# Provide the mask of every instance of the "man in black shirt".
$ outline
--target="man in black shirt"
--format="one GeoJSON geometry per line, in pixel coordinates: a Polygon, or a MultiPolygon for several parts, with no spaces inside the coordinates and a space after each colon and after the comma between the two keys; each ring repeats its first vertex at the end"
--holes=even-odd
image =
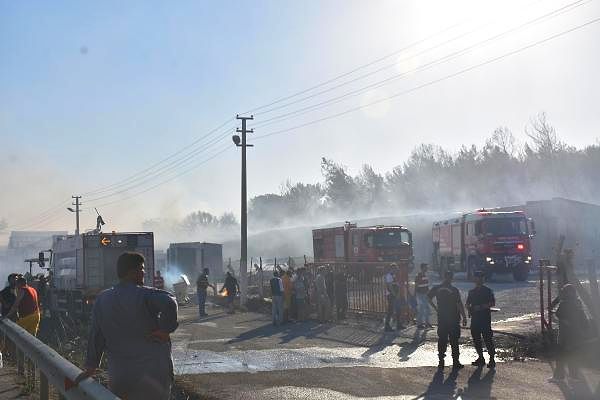
{"type": "Polygon", "coordinates": [[[8,314],[16,300],[15,289],[16,281],[19,274],[13,273],[8,275],[8,284],[0,293],[0,315],[5,316],[8,314]]]}
{"type": "Polygon", "coordinates": [[[478,355],[478,359],[471,364],[479,367],[485,365],[485,360],[483,355],[482,336],[483,336],[490,359],[488,364],[488,368],[495,368],[495,350],[491,325],[491,307],[495,307],[495,299],[493,291],[483,284],[484,279],[484,275],[483,271],[475,271],[474,276],[475,288],[469,291],[466,303],[467,308],[471,321],[471,333],[474,345],[478,355]]]}
{"type": "Polygon", "coordinates": [[[485,275],[483,271],[475,271],[474,277],[475,281],[475,287],[469,291],[467,298],[467,308],[471,322],[471,335],[475,349],[479,357],[472,364],[479,367],[485,365],[485,359],[483,356],[483,344],[481,340],[482,335],[490,358],[488,368],[496,368],[496,362],[494,359],[495,352],[494,343],[494,339],[492,331],[492,316],[491,307],[496,306],[496,300],[494,297],[494,292],[482,283],[485,275]]]}
{"type": "Polygon", "coordinates": [[[216,290],[214,285],[210,284],[208,279],[209,269],[204,267],[203,273],[199,275],[199,276],[196,282],[197,286],[197,293],[199,310],[199,314],[200,318],[206,317],[207,315],[205,306],[207,297],[207,290],[210,286],[214,291],[216,290]]]}
{"type": "Polygon", "coordinates": [[[444,368],[444,361],[448,343],[449,341],[452,349],[453,367],[455,370],[464,367],[459,361],[459,353],[460,323],[462,317],[463,326],[466,326],[466,316],[459,290],[451,284],[453,277],[453,271],[446,271],[444,281],[440,284],[435,286],[429,291],[428,296],[430,304],[437,311],[438,325],[438,349],[439,363],[438,368],[444,368]],[[436,298],[436,303],[435,305],[432,298],[436,298]]]}

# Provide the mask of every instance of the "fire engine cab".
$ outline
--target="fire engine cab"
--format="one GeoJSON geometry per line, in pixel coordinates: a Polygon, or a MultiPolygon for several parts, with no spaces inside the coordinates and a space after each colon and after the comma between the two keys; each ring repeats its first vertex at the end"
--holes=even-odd
{"type": "Polygon", "coordinates": [[[412,233],[404,226],[379,226],[359,227],[355,224],[347,222],[344,226],[318,229],[313,230],[313,246],[315,262],[407,262],[412,265],[413,256],[412,233]]]}
{"type": "Polygon", "coordinates": [[[432,231],[433,243],[433,267],[442,274],[445,270],[466,271],[469,280],[475,271],[483,271],[488,278],[495,274],[511,273],[516,281],[523,281],[527,279],[532,261],[530,240],[535,234],[534,224],[531,218],[527,218],[523,211],[500,212],[481,209],[474,212],[464,214],[459,217],[434,223],[432,231]]]}

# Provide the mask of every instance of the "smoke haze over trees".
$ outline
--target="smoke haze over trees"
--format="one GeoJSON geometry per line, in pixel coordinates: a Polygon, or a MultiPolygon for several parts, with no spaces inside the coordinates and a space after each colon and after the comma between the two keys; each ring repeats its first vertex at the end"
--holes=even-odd
{"type": "Polygon", "coordinates": [[[502,127],[495,130],[482,147],[464,145],[454,154],[434,144],[423,144],[414,149],[406,161],[385,174],[378,173],[366,163],[356,176],[350,176],[345,166],[323,157],[321,164],[323,182],[311,184],[285,182],[279,194],[265,194],[251,198],[249,206],[249,222],[253,228],[265,228],[297,224],[301,221],[307,224],[320,224],[333,220],[341,220],[379,215],[395,215],[430,210],[457,211],[482,207],[506,206],[532,200],[562,197],[597,203],[600,196],[600,143],[591,144],[581,150],[571,147],[561,140],[543,113],[533,118],[526,130],[526,142],[520,143],[508,128],[502,127]]]}

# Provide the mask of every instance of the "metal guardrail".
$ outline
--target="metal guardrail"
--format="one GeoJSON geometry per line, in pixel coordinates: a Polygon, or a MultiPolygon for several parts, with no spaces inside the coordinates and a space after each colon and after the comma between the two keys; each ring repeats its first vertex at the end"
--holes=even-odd
{"type": "Polygon", "coordinates": [[[25,360],[29,361],[33,367],[39,370],[40,400],[49,400],[49,384],[58,390],[60,397],[69,400],[118,400],[119,398],[98,382],[88,379],[75,386],[74,381],[82,371],[76,366],[64,358],[54,350],[10,320],[2,319],[0,323],[0,331],[5,342],[7,338],[13,345],[13,349],[16,349],[17,369],[20,375],[25,375],[25,360]]]}

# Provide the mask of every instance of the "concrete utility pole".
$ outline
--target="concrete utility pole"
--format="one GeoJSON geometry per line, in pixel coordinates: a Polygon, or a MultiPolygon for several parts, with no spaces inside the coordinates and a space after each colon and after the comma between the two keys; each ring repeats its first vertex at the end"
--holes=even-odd
{"type": "Polygon", "coordinates": [[[81,196],[72,196],[72,198],[76,201],[71,205],[75,205],[75,209],[74,209],[70,207],[67,208],[68,210],[75,213],[76,215],[76,226],[75,235],[79,235],[80,227],[79,219],[80,207],[81,203],[80,202],[81,196]]]}
{"type": "Polygon", "coordinates": [[[240,296],[240,300],[241,304],[245,304],[247,295],[247,181],[246,158],[246,148],[254,146],[246,143],[246,133],[253,133],[253,129],[247,130],[247,120],[253,120],[253,116],[247,117],[236,115],[236,119],[241,120],[242,125],[241,129],[237,127],[236,132],[241,134],[241,140],[238,135],[234,135],[232,138],[237,147],[241,147],[242,155],[241,197],[241,248],[240,271],[240,287],[241,291],[240,296]]]}

